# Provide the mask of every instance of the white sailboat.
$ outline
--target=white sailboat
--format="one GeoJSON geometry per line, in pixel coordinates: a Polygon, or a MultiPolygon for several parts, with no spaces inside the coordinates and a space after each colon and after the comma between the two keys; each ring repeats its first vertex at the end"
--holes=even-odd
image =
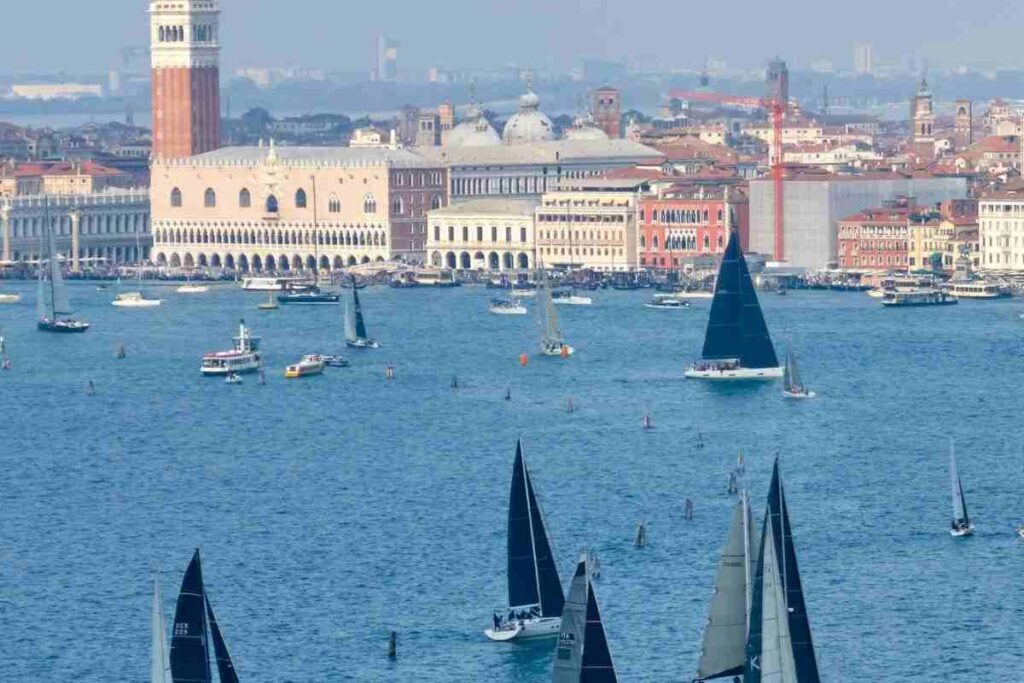
{"type": "Polygon", "coordinates": [[[172,683],[170,668],[170,664],[159,583],[159,579],[155,578],[151,609],[151,664],[150,683],[172,683]]]}
{"type": "Polygon", "coordinates": [[[541,338],[541,353],[546,356],[566,358],[572,355],[576,349],[565,343],[563,334],[560,328],[557,313],[553,304],[550,286],[544,269],[540,266],[537,291],[540,298],[539,304],[537,308],[542,331],[541,338]]]}
{"type": "Polygon", "coordinates": [[[951,524],[950,533],[953,537],[963,537],[973,535],[974,526],[969,517],[964,497],[962,484],[959,474],[952,439],[950,445],[950,456],[949,465],[953,516],[951,524]]]}
{"type": "Polygon", "coordinates": [[[753,582],[758,560],[758,546],[747,494],[743,491],[737,503],[725,546],[722,552],[715,579],[715,587],[704,632],[701,655],[696,680],[703,681],[743,674],[751,606],[753,582]]]}
{"type": "Polygon", "coordinates": [[[148,308],[157,307],[162,304],[162,299],[152,299],[145,297],[142,291],[142,280],[143,264],[142,253],[138,230],[137,229],[135,234],[136,242],[136,255],[138,259],[137,268],[137,275],[138,291],[123,292],[118,294],[112,304],[117,307],[124,308],[148,308]]]}

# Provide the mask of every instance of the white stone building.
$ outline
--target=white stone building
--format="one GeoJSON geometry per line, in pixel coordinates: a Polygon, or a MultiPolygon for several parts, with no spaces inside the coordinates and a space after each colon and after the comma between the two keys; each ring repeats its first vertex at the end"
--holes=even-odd
{"type": "Polygon", "coordinates": [[[501,272],[530,269],[535,263],[534,215],[538,199],[496,198],[480,198],[461,202],[429,213],[427,246],[428,262],[432,266],[453,269],[501,272]]]}
{"type": "Polygon", "coordinates": [[[1019,273],[1024,272],[1024,191],[1019,192],[1011,190],[984,195],[979,201],[979,246],[981,254],[980,265],[981,270],[1019,273]]]}

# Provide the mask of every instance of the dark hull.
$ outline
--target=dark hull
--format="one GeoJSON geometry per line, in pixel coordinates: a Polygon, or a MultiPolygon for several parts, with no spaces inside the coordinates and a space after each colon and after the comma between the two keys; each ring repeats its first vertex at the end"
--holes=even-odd
{"type": "Polygon", "coordinates": [[[39,321],[36,328],[40,331],[69,334],[79,333],[83,333],[89,329],[89,323],[77,322],[73,324],[69,324],[61,322],[39,321]]]}
{"type": "Polygon", "coordinates": [[[340,295],[334,294],[308,294],[298,293],[296,294],[286,294],[277,296],[277,300],[280,304],[287,305],[306,305],[329,304],[336,304],[340,303],[340,295]]]}

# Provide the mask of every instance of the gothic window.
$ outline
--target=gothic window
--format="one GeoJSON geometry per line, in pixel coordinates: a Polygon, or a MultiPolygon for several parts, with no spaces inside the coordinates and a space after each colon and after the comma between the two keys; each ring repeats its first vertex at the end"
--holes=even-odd
{"type": "Polygon", "coordinates": [[[329,213],[341,213],[341,203],[339,198],[335,196],[331,196],[329,200],[328,205],[328,209],[329,213]]]}
{"type": "Polygon", "coordinates": [[[216,205],[216,195],[215,191],[211,188],[207,188],[204,194],[204,207],[209,208],[214,208],[216,205]]]}
{"type": "Polygon", "coordinates": [[[441,197],[438,195],[434,195],[431,199],[431,208],[432,210],[441,208],[441,197]]]}
{"type": "Polygon", "coordinates": [[[392,215],[401,215],[403,212],[403,202],[401,197],[395,197],[392,203],[392,215]]]}
{"type": "Polygon", "coordinates": [[[247,188],[243,188],[239,194],[239,208],[249,208],[251,205],[251,193],[247,188]]]}
{"type": "Polygon", "coordinates": [[[377,211],[377,203],[375,198],[372,193],[367,193],[364,197],[364,204],[363,209],[365,214],[375,214],[377,211]]]}
{"type": "Polygon", "coordinates": [[[300,188],[295,195],[295,205],[297,209],[302,209],[307,207],[307,197],[306,193],[304,189],[300,188]]]}
{"type": "Polygon", "coordinates": [[[279,204],[277,198],[273,195],[271,195],[267,198],[265,207],[266,209],[266,213],[271,213],[276,214],[279,210],[279,204]]]}
{"type": "Polygon", "coordinates": [[[172,207],[182,207],[182,194],[179,188],[176,187],[172,189],[170,196],[170,203],[172,207]]]}

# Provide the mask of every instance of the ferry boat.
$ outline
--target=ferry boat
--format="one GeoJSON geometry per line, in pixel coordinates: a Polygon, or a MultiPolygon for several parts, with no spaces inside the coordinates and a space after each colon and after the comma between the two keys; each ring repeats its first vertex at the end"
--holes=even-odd
{"type": "Polygon", "coordinates": [[[490,313],[500,315],[526,315],[528,312],[526,306],[516,299],[492,299],[488,310],[490,313]]]}
{"type": "Polygon", "coordinates": [[[1004,298],[1010,296],[1010,292],[1000,285],[980,280],[972,281],[951,281],[945,284],[943,288],[946,292],[955,297],[967,299],[991,299],[1004,298]]]}
{"type": "Polygon", "coordinates": [[[685,370],[684,377],[692,379],[719,380],[763,380],[781,378],[785,372],[777,358],[739,242],[739,234],[734,230],[731,235],[719,269],[701,359],[685,370]]]}
{"type": "Polygon", "coordinates": [[[947,292],[937,289],[930,288],[926,289],[902,290],[890,290],[885,292],[881,299],[881,304],[886,307],[954,305],[958,303],[958,299],[947,292]]]}
{"type": "Polygon", "coordinates": [[[299,378],[323,373],[326,366],[326,362],[323,356],[315,354],[313,355],[304,355],[298,362],[286,367],[284,374],[285,378],[299,378]]]}
{"type": "Polygon", "coordinates": [[[234,346],[232,350],[210,353],[203,356],[201,367],[201,373],[205,376],[228,376],[234,373],[238,374],[258,371],[262,365],[262,357],[258,350],[260,337],[252,336],[243,319],[240,323],[238,336],[234,337],[234,346]]]}
{"type": "Polygon", "coordinates": [[[245,277],[242,281],[242,289],[248,291],[266,291],[275,292],[300,289],[304,286],[309,286],[313,283],[293,278],[267,277],[245,277]]]}
{"type": "Polygon", "coordinates": [[[126,292],[117,295],[112,303],[115,307],[130,308],[150,308],[159,306],[163,303],[161,299],[150,299],[145,297],[142,292],[126,292]]]}
{"type": "Polygon", "coordinates": [[[656,309],[685,309],[690,307],[689,302],[677,298],[670,294],[655,294],[650,302],[644,304],[644,307],[656,309]]]}

